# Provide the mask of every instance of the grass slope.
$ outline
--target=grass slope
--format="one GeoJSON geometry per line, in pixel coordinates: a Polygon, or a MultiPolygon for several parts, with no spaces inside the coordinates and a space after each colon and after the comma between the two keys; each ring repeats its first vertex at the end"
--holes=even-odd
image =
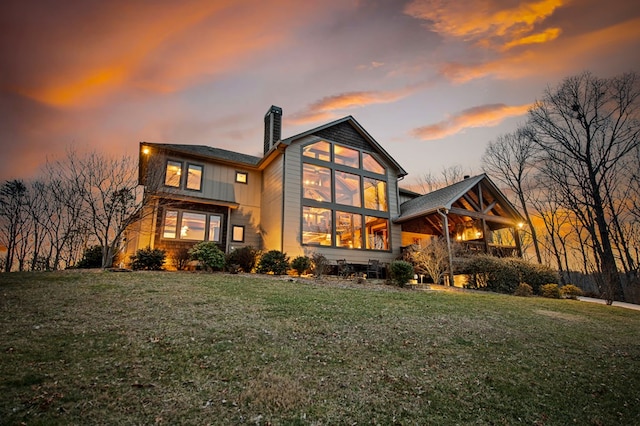
{"type": "Polygon", "coordinates": [[[25,274],[0,274],[0,424],[57,424],[207,424],[391,424],[640,424],[640,312],[575,301],[527,298],[472,292],[418,292],[363,285],[344,288],[272,278],[188,273],[96,273],[64,272],[25,274]]]}

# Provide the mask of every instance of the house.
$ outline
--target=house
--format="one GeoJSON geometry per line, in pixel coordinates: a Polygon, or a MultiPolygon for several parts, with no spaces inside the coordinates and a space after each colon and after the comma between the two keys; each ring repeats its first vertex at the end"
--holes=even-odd
{"type": "Polygon", "coordinates": [[[214,241],[226,253],[243,246],[282,251],[292,257],[320,253],[333,263],[343,258],[354,264],[366,264],[370,259],[388,263],[400,256],[402,246],[426,241],[434,235],[462,235],[466,241],[479,241],[487,250],[491,243],[488,232],[477,235],[466,228],[492,231],[507,227],[515,229],[521,217],[485,174],[474,177],[431,194],[423,195],[399,188],[398,183],[408,174],[353,117],[349,116],[287,138],[281,139],[282,109],[273,105],[265,115],[263,155],[259,157],[206,146],[140,142],[139,181],[154,198],[140,219],[127,233],[127,255],[147,246],[166,250],[170,258],[199,241],[214,241]]]}

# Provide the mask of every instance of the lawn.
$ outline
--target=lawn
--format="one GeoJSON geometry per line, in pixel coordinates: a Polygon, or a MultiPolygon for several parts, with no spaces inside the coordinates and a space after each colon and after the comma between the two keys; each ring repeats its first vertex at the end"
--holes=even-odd
{"type": "Polygon", "coordinates": [[[342,424],[543,424],[547,425],[590,424],[599,425],[640,424],[640,312],[577,301],[518,297],[477,292],[419,291],[367,284],[340,285],[282,278],[218,274],[153,272],[59,272],[24,274],[0,274],[0,423],[5,424],[342,424]]]}

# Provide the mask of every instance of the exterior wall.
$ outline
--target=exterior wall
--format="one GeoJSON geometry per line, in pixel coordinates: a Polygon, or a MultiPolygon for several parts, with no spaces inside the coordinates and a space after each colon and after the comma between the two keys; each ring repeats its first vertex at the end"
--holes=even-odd
{"type": "Polygon", "coordinates": [[[282,250],[283,246],[283,203],[283,178],[284,156],[280,155],[270,164],[265,169],[262,174],[262,203],[260,215],[261,233],[263,244],[263,248],[269,250],[282,250]]]}
{"type": "MultiPolygon", "coordinates": [[[[366,264],[370,258],[389,263],[401,255],[401,226],[392,224],[392,219],[399,215],[399,209],[397,183],[397,176],[391,164],[383,163],[387,171],[387,182],[390,234],[389,246],[391,247],[391,251],[382,251],[306,245],[301,244],[302,213],[301,209],[302,203],[302,166],[301,147],[307,143],[322,140],[316,136],[309,136],[294,142],[287,148],[285,161],[284,214],[285,231],[283,238],[283,251],[291,258],[300,255],[305,255],[309,256],[313,253],[323,254],[331,263],[339,259],[347,259],[350,263],[366,264]]],[[[372,151],[372,146],[361,141],[353,145],[347,141],[324,138],[345,145],[372,151]]],[[[336,132],[333,136],[340,136],[336,132]]]]}

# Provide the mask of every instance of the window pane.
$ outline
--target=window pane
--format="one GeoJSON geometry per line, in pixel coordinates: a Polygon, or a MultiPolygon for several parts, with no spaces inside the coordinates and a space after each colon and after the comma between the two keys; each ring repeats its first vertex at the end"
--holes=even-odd
{"type": "Polygon", "coordinates": [[[335,202],[341,204],[357,207],[361,207],[360,176],[345,172],[335,171],[335,202]]]}
{"type": "Polygon", "coordinates": [[[236,172],[236,176],[235,181],[238,183],[247,183],[248,179],[248,174],[245,172],[236,172]]]}
{"type": "Polygon", "coordinates": [[[168,210],[165,215],[164,227],[163,234],[163,238],[176,238],[176,233],[177,223],[178,211],[168,210]]]}
{"type": "Polygon", "coordinates": [[[353,149],[338,145],[334,145],[334,163],[339,164],[345,165],[356,168],[360,168],[359,157],[359,151],[353,149]]]}
{"type": "Polygon", "coordinates": [[[308,164],[304,164],[303,169],[303,180],[302,184],[303,190],[303,197],[319,201],[331,202],[331,184],[330,169],[324,167],[316,166],[308,164]]]}
{"type": "Polygon", "coordinates": [[[367,216],[365,217],[366,235],[366,248],[373,250],[388,250],[388,220],[383,218],[367,216]]]}
{"type": "Polygon", "coordinates": [[[180,187],[180,181],[182,165],[180,162],[172,161],[168,161],[167,163],[165,179],[165,186],[180,187]]]}
{"type": "Polygon", "coordinates": [[[336,246],[352,248],[362,248],[362,216],[358,214],[336,211],[336,246]]]}
{"type": "Polygon", "coordinates": [[[363,153],[363,169],[371,172],[383,174],[385,173],[385,169],[371,154],[367,153],[363,153]]]}
{"type": "Polygon", "coordinates": [[[330,161],[330,144],[325,141],[320,141],[315,143],[310,144],[303,147],[303,156],[317,159],[325,161],[330,161]]]}
{"type": "Polygon", "coordinates": [[[209,215],[209,232],[208,239],[209,241],[220,242],[221,217],[217,215],[209,215]]]}
{"type": "Polygon", "coordinates": [[[189,164],[188,167],[187,183],[186,185],[187,189],[197,190],[201,189],[202,178],[203,166],[193,165],[189,164]]]}
{"type": "Polygon", "coordinates": [[[380,180],[364,177],[364,198],[365,208],[383,211],[388,211],[387,198],[386,182],[380,180]]]}
{"type": "Polygon", "coordinates": [[[308,207],[304,206],[303,209],[303,218],[302,241],[303,244],[315,244],[329,246],[332,244],[331,236],[332,228],[332,219],[331,210],[318,208],[308,207]]]}
{"type": "Polygon", "coordinates": [[[244,240],[244,227],[242,226],[234,225],[232,229],[232,241],[237,242],[243,242],[244,240]]]}
{"type": "Polygon", "coordinates": [[[203,241],[205,238],[205,229],[206,215],[197,213],[184,212],[182,216],[180,232],[180,239],[198,240],[203,241]]]}

